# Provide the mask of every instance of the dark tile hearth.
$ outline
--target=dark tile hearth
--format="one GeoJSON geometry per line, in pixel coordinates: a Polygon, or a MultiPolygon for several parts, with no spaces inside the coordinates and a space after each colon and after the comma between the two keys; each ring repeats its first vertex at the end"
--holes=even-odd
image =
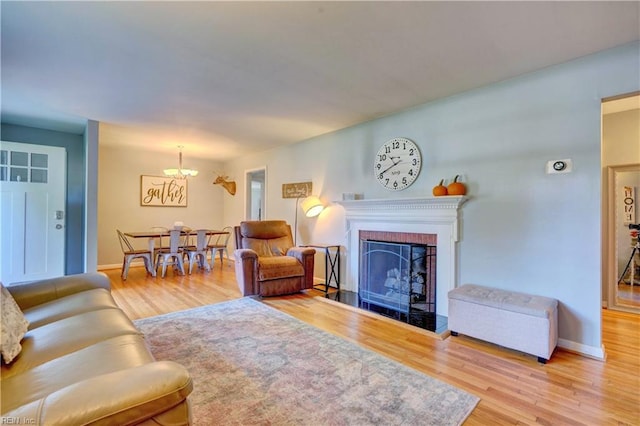
{"type": "Polygon", "coordinates": [[[340,290],[326,294],[326,298],[354,307],[362,309],[418,327],[438,334],[444,333],[447,329],[448,325],[446,317],[416,309],[412,309],[409,315],[403,313],[392,309],[382,307],[360,300],[357,293],[349,291],[340,290]]]}

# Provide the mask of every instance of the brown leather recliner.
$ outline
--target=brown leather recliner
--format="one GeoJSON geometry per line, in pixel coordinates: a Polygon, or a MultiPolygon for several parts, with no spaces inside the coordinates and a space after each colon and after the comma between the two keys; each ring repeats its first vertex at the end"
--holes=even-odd
{"type": "Polygon", "coordinates": [[[290,225],[281,220],[270,220],[268,221],[246,221],[234,227],[236,246],[234,253],[235,260],[236,278],[243,296],[252,295],[269,296],[295,293],[305,289],[313,289],[313,279],[315,248],[294,247],[290,225]]]}

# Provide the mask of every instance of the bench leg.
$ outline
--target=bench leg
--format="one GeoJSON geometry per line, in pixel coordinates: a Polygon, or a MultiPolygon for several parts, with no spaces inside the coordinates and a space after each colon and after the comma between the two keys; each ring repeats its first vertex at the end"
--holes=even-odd
{"type": "Polygon", "coordinates": [[[548,363],[547,362],[547,359],[540,357],[537,358],[537,359],[539,363],[544,364],[548,363]]]}
{"type": "Polygon", "coordinates": [[[459,333],[454,331],[449,332],[451,333],[451,336],[455,336],[454,337],[459,335],[459,333]]]}

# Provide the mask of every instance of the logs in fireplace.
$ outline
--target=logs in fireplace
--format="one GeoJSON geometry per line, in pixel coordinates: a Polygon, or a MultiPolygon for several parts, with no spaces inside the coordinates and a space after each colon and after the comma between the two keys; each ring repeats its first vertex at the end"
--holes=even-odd
{"type": "Polygon", "coordinates": [[[415,314],[423,316],[426,312],[435,316],[436,308],[436,245],[391,242],[366,239],[361,239],[360,255],[361,253],[358,296],[361,306],[372,305],[393,313],[401,314],[409,322],[411,316],[415,314]]]}

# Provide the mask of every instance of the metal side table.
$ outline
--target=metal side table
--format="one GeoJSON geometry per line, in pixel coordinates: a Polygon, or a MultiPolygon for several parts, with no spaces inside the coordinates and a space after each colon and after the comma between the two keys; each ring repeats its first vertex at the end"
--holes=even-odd
{"type": "Polygon", "coordinates": [[[302,247],[310,247],[324,250],[325,254],[325,282],[320,284],[315,284],[313,288],[320,287],[324,287],[324,289],[318,288],[328,294],[328,290],[330,287],[340,290],[340,269],[341,259],[340,261],[341,246],[332,244],[307,244],[302,247]],[[335,288],[330,284],[335,283],[335,288]]]}

